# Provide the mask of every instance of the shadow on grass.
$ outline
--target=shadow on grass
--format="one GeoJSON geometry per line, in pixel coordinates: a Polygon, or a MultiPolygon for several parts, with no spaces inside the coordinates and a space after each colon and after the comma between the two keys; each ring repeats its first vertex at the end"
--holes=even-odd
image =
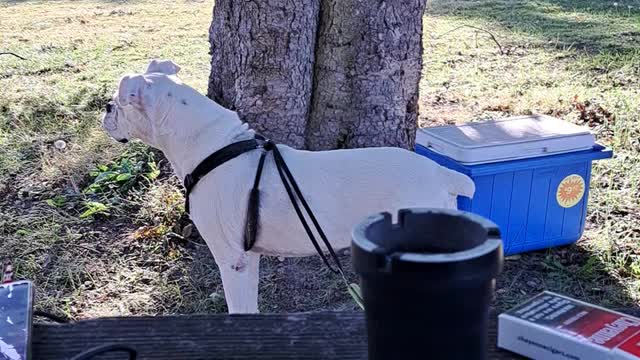
{"type": "MultiPolygon", "coordinates": [[[[322,311],[345,311],[358,309],[357,305],[350,297],[340,276],[329,271],[318,256],[299,258],[288,258],[281,262],[278,258],[262,256],[260,266],[259,296],[258,303],[260,312],[267,313],[322,311]]],[[[167,286],[159,289],[162,295],[158,297],[153,308],[162,309],[169,313],[211,313],[228,312],[224,297],[224,292],[218,268],[203,239],[198,237],[196,248],[183,249],[191,260],[182,265],[181,271],[172,279],[181,290],[173,293],[167,286]]],[[[351,261],[349,255],[341,255],[340,259],[351,282],[358,282],[357,277],[351,269],[351,261]]]]}
{"type": "MultiPolygon", "coordinates": [[[[637,306],[635,300],[621,281],[614,276],[610,264],[605,263],[602,258],[579,242],[573,245],[517,255],[505,261],[503,273],[498,277],[493,305],[500,312],[505,311],[514,306],[545,290],[551,291],[604,307],[627,311],[637,306]]],[[[274,257],[262,257],[260,267],[259,307],[262,313],[271,313],[317,311],[349,311],[358,310],[357,306],[348,294],[340,277],[330,272],[317,255],[303,258],[289,258],[281,261],[274,257]]],[[[195,282],[201,293],[210,293],[215,292],[221,296],[223,290],[215,263],[205,246],[199,249],[199,256],[194,256],[194,263],[191,272],[191,278],[201,279],[195,282]]],[[[350,282],[359,283],[359,279],[352,268],[350,256],[341,251],[340,259],[350,282]]],[[[224,301],[221,297],[218,304],[224,306],[215,308],[214,312],[225,311],[224,301]]]]}
{"type": "Polygon", "coordinates": [[[490,22],[515,32],[528,34],[551,46],[576,49],[592,53],[604,51],[617,53],[635,51],[640,44],[640,1],[622,1],[615,7],[612,2],[589,0],[585,1],[571,0],[493,0],[477,2],[442,0],[435,0],[427,9],[428,14],[436,16],[451,16],[471,20],[479,19],[490,22]]]}
{"type": "MultiPolygon", "coordinates": [[[[548,48],[552,53],[556,49],[573,50],[586,56],[571,64],[572,70],[580,72],[594,70],[606,72],[613,68],[632,67],[640,53],[640,1],[618,1],[618,6],[613,6],[613,1],[609,2],[589,0],[582,1],[572,0],[497,0],[475,1],[433,0],[426,11],[430,17],[442,17],[447,25],[453,27],[466,23],[482,27],[494,32],[496,28],[507,29],[499,33],[501,40],[519,46],[548,48]]],[[[638,275],[630,273],[631,263],[612,263],[629,261],[627,252],[634,254],[633,250],[611,249],[611,260],[585,242],[572,246],[521,255],[519,259],[506,261],[504,271],[498,280],[495,306],[500,310],[504,310],[544,290],[554,291],[607,307],[617,308],[636,305],[638,275]]],[[[588,221],[592,226],[606,226],[604,220],[588,221]]],[[[629,220],[616,217],[615,221],[626,222],[633,226],[629,220]]],[[[630,239],[624,239],[630,243],[638,243],[630,239]]],[[[626,75],[633,74],[633,68],[626,75]]],[[[595,203],[593,209],[598,209],[595,203]]]]}
{"type": "Polygon", "coordinates": [[[496,308],[501,311],[506,310],[545,290],[551,291],[598,305],[615,309],[636,307],[635,300],[629,295],[624,285],[607,270],[608,266],[602,259],[580,243],[573,245],[524,254],[505,261],[505,269],[498,279],[495,303],[496,308]]]}
{"type": "MultiPolygon", "coordinates": [[[[262,257],[261,266],[259,305],[262,312],[295,312],[318,311],[351,311],[359,309],[348,293],[346,286],[340,276],[329,271],[318,255],[301,258],[289,258],[281,261],[273,257],[262,257]]],[[[341,251],[339,257],[348,278],[350,282],[359,282],[358,278],[352,269],[351,258],[341,251]]]]}

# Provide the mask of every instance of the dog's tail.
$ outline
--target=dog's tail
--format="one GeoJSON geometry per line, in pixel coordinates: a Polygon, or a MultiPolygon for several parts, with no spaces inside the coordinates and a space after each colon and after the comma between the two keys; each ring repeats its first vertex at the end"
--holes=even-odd
{"type": "Polygon", "coordinates": [[[446,183],[451,194],[456,195],[472,198],[475,192],[475,184],[471,178],[466,175],[456,171],[449,169],[445,167],[441,167],[444,172],[444,179],[446,183]]]}

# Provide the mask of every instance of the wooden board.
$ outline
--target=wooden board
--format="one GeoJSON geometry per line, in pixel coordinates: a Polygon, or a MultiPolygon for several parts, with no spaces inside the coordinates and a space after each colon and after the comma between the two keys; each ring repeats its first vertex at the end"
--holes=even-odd
{"type": "MultiPolygon", "coordinates": [[[[77,354],[90,348],[108,343],[128,344],[136,348],[140,359],[257,359],[320,359],[367,360],[366,332],[363,312],[324,312],[314,313],[248,315],[207,315],[107,318],[83,321],[66,325],[34,325],[33,359],[66,360],[77,354]]],[[[492,347],[488,359],[523,359],[515,355],[492,347]]],[[[489,335],[489,344],[496,344],[496,316],[492,314],[489,335]]],[[[127,359],[124,353],[112,353],[95,359],[127,359]]]]}

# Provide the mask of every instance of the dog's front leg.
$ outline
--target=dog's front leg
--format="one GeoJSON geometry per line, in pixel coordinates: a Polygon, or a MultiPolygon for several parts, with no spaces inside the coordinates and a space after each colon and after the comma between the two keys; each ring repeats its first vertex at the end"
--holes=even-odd
{"type": "Polygon", "coordinates": [[[258,313],[258,294],[259,266],[260,254],[249,252],[242,252],[235,256],[225,257],[227,259],[236,259],[236,261],[229,263],[218,263],[221,275],[227,305],[230,314],[239,313],[258,313]]]}

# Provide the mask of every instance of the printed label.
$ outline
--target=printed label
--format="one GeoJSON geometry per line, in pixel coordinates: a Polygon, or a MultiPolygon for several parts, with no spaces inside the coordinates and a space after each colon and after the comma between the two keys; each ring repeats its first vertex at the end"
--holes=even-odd
{"type": "Polygon", "coordinates": [[[568,335],[577,337],[595,344],[611,349],[619,345],[630,337],[640,332],[640,319],[621,315],[562,297],[543,293],[518,307],[508,312],[508,314],[536,324],[550,328],[568,335]]]}
{"type": "Polygon", "coordinates": [[[579,175],[573,174],[564,178],[559,185],[557,190],[556,197],[558,204],[564,208],[570,208],[578,204],[582,199],[585,193],[585,188],[586,188],[584,179],[579,175]]]}
{"type": "Polygon", "coordinates": [[[625,341],[619,348],[620,349],[625,352],[636,356],[640,356],[640,333],[637,333],[637,334],[625,341]]]}

